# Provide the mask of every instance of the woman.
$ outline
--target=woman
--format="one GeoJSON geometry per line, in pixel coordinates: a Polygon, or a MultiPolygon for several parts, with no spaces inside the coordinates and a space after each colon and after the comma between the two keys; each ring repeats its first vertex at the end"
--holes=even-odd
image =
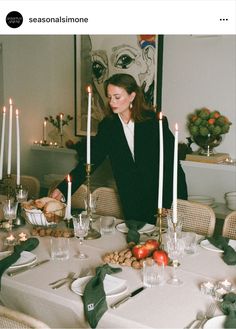
{"type": "MultiPolygon", "coordinates": [[[[127,74],[115,74],[105,81],[104,85],[110,114],[103,119],[99,125],[98,132],[92,143],[91,156],[92,169],[95,170],[103,161],[109,155],[114,176],[122,204],[125,220],[135,220],[152,223],[155,223],[155,216],[157,212],[159,163],[159,126],[156,113],[144,103],[143,93],[133,77],[127,74]]],[[[163,208],[170,208],[172,203],[174,138],[168,127],[167,119],[163,118],[163,125],[164,149],[164,171],[163,204],[163,208]]],[[[82,144],[79,149],[80,161],[76,168],[73,169],[71,173],[73,185],[72,189],[72,193],[84,182],[86,175],[84,162],[86,151],[82,144]]],[[[178,198],[187,199],[187,188],[184,173],[179,163],[178,174],[178,198]]],[[[51,196],[58,199],[65,195],[67,190],[67,183],[64,179],[53,192],[51,196]]]]}

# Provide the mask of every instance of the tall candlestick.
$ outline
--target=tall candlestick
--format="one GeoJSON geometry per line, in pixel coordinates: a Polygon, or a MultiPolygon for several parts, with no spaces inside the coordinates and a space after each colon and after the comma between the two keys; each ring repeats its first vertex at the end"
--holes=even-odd
{"type": "Polygon", "coordinates": [[[71,217],[71,188],[72,184],[71,179],[69,174],[68,173],[67,179],[68,183],[67,198],[66,216],[66,219],[70,219],[71,217]]]}
{"type": "Polygon", "coordinates": [[[176,122],[175,128],[175,132],[174,149],[174,156],[173,173],[173,223],[177,223],[177,185],[178,167],[178,125],[176,122]]]}
{"type": "Polygon", "coordinates": [[[12,116],[13,106],[12,99],[9,99],[9,106],[10,104],[9,113],[9,123],[8,140],[8,156],[7,171],[7,175],[10,175],[11,173],[11,166],[12,148],[12,116]]]}
{"type": "Polygon", "coordinates": [[[91,162],[91,108],[92,94],[92,90],[91,86],[88,86],[87,90],[88,92],[88,105],[87,122],[87,164],[90,164],[91,162]]]}
{"type": "Polygon", "coordinates": [[[19,120],[19,111],[20,110],[16,109],[16,142],[17,158],[17,172],[16,183],[19,187],[20,183],[20,137],[19,120]]]}
{"type": "Polygon", "coordinates": [[[43,129],[43,140],[46,141],[47,139],[47,120],[44,120],[43,129]]]}
{"type": "Polygon", "coordinates": [[[162,112],[160,112],[159,115],[159,178],[158,197],[158,208],[160,209],[162,208],[163,192],[163,125],[162,116],[162,112]]]}
{"type": "Polygon", "coordinates": [[[61,112],[60,117],[60,134],[63,135],[63,115],[61,112]]]}
{"type": "Polygon", "coordinates": [[[5,129],[6,113],[6,108],[4,105],[3,109],[2,118],[2,127],[1,142],[0,159],[0,180],[2,180],[3,174],[3,166],[4,150],[5,133],[5,129]]]}

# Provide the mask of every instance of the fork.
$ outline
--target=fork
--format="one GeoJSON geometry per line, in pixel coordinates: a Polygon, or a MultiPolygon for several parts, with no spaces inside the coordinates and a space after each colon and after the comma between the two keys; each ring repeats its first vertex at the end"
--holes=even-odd
{"type": "Polygon", "coordinates": [[[213,317],[216,309],[216,305],[215,303],[211,303],[208,308],[206,312],[204,317],[203,318],[199,323],[196,328],[203,328],[203,326],[207,320],[208,320],[213,317]]]}
{"type": "Polygon", "coordinates": [[[75,272],[70,272],[66,278],[59,280],[58,280],[53,283],[49,284],[50,285],[52,286],[52,289],[57,289],[59,288],[68,282],[70,282],[74,279],[75,275],[75,272]]]}

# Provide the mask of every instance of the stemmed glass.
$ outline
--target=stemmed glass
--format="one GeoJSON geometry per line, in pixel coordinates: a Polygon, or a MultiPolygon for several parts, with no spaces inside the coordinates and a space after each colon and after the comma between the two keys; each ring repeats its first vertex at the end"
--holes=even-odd
{"type": "MultiPolygon", "coordinates": [[[[77,215],[79,216],[74,216],[72,217],[73,221],[74,231],[74,235],[79,238],[80,247],[81,246],[82,246],[84,238],[88,233],[90,221],[90,218],[81,214],[77,215]]],[[[88,258],[88,256],[82,252],[80,251],[81,252],[77,255],[75,256],[79,259],[84,259],[88,258]]]]}
{"type": "Polygon", "coordinates": [[[94,215],[96,212],[97,201],[97,197],[95,196],[91,193],[89,193],[88,199],[87,196],[84,200],[85,208],[85,210],[88,214],[88,207],[91,213],[92,219],[94,219],[94,215]]]}
{"type": "Polygon", "coordinates": [[[183,284],[183,281],[178,278],[177,275],[177,268],[179,264],[179,259],[182,258],[182,257],[184,253],[184,241],[180,238],[177,237],[175,233],[173,235],[171,234],[169,235],[167,243],[167,249],[169,257],[172,259],[173,267],[173,273],[172,278],[167,281],[168,284],[171,284],[177,286],[183,284]]]}
{"type": "Polygon", "coordinates": [[[16,217],[17,213],[18,202],[17,202],[13,199],[8,199],[3,202],[3,212],[5,220],[8,221],[9,226],[8,227],[9,236],[6,239],[6,244],[13,244],[15,243],[15,239],[13,235],[12,236],[13,221],[16,217]]]}
{"type": "Polygon", "coordinates": [[[17,217],[15,222],[19,225],[20,223],[21,225],[23,221],[24,223],[24,219],[21,215],[22,210],[21,203],[26,202],[28,197],[28,190],[21,187],[20,185],[20,188],[16,189],[16,199],[18,202],[17,217]]]}

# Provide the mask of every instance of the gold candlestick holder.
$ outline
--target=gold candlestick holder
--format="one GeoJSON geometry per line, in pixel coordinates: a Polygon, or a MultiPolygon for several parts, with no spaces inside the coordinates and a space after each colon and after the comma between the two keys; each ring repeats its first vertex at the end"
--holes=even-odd
{"type": "Polygon", "coordinates": [[[87,215],[89,218],[89,230],[87,236],[84,238],[90,240],[100,238],[101,236],[100,232],[99,232],[92,227],[92,211],[90,205],[90,195],[91,187],[90,183],[91,177],[91,164],[86,164],[86,169],[87,187],[87,196],[86,194],[87,202],[87,215]]]}
{"type": "Polygon", "coordinates": [[[157,217],[156,226],[158,230],[158,240],[160,248],[162,248],[162,234],[163,218],[163,208],[158,208],[157,215],[157,217]]]}
{"type": "Polygon", "coordinates": [[[60,148],[63,148],[63,133],[60,133],[60,148]]]}

